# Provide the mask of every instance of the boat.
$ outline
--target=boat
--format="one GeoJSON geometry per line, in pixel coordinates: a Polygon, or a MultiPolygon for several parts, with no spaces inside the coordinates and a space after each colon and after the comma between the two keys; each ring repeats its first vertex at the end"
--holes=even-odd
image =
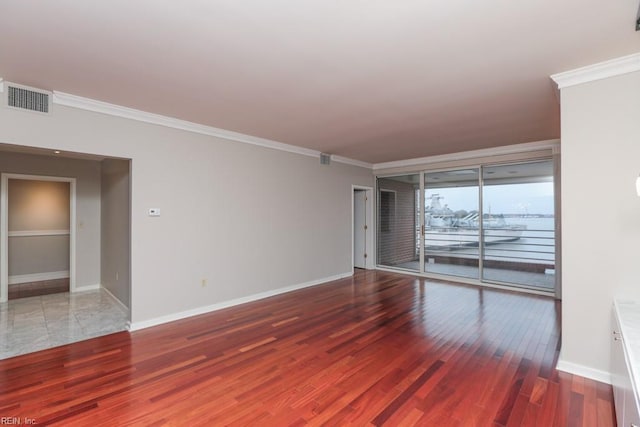
{"type": "Polygon", "coordinates": [[[515,241],[521,238],[526,225],[508,223],[502,214],[498,215],[487,214],[481,219],[478,211],[467,212],[463,211],[454,212],[446,204],[442,207],[440,200],[445,198],[437,194],[433,194],[427,200],[431,199],[429,206],[425,208],[425,248],[430,249],[442,249],[449,250],[461,247],[479,246],[480,225],[481,221],[485,245],[515,241]]]}

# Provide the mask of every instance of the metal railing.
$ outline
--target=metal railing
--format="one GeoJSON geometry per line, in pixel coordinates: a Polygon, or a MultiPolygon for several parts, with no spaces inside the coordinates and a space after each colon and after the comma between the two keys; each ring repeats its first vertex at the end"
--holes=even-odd
{"type": "MultiPolygon", "coordinates": [[[[531,229],[512,227],[510,228],[484,228],[483,233],[484,244],[483,249],[484,254],[483,260],[503,261],[507,262],[522,263],[555,264],[555,245],[554,230],[531,229]]],[[[475,229],[452,228],[442,227],[433,227],[426,230],[424,238],[425,244],[425,256],[437,255],[456,258],[479,258],[479,231],[475,229]]],[[[419,254],[419,239],[416,246],[416,254],[419,254]]]]}

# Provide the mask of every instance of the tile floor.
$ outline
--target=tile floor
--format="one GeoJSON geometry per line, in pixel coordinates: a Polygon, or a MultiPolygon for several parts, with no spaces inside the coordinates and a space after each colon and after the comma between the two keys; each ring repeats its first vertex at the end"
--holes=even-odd
{"type": "Polygon", "coordinates": [[[106,291],[100,290],[73,293],[62,293],[11,300],[6,303],[0,303],[0,360],[19,355],[125,330],[128,319],[128,315],[118,303],[106,291]]]}

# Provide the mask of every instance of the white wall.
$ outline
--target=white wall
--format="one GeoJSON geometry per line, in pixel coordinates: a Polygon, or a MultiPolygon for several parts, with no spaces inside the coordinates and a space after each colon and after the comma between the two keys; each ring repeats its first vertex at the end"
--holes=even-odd
{"type": "Polygon", "coordinates": [[[562,343],[560,367],[583,375],[607,379],[609,367],[610,317],[613,298],[619,295],[640,299],[640,264],[638,257],[640,242],[640,198],[636,195],[634,183],[640,171],[640,72],[633,73],[564,88],[561,93],[562,173],[562,256],[563,262],[562,343]]]}
{"type": "MultiPolygon", "coordinates": [[[[45,156],[0,151],[0,172],[5,173],[52,176],[76,178],[76,288],[87,286],[94,286],[100,284],[100,163],[96,161],[62,158],[52,158],[45,156]]],[[[22,126],[37,126],[38,122],[22,122],[22,124],[12,121],[11,116],[5,115],[9,109],[0,107],[0,134],[15,127],[22,126]]],[[[6,138],[0,138],[0,142],[6,142],[6,138]]],[[[15,112],[24,115],[27,113],[15,112]]],[[[33,114],[36,118],[41,116],[33,114]]]]}
{"type": "Polygon", "coordinates": [[[322,167],[316,158],[235,142],[62,106],[54,105],[50,117],[0,107],[0,142],[98,154],[132,159],[132,322],[139,322],[230,300],[351,272],[351,184],[373,186],[372,172],[368,169],[337,163],[322,167]],[[149,217],[146,212],[152,207],[161,209],[161,217],[149,217]],[[201,287],[202,278],[207,280],[207,286],[201,287]]]}
{"type": "Polygon", "coordinates": [[[130,162],[126,160],[112,159],[106,159],[101,162],[101,286],[108,290],[126,307],[130,307],[130,162]]]}

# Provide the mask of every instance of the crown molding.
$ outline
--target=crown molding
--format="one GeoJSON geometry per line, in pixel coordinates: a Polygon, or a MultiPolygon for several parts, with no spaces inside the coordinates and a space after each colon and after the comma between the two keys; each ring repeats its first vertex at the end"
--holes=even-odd
{"type": "Polygon", "coordinates": [[[640,52],[626,56],[563,72],[551,75],[551,79],[556,83],[559,89],[603,79],[633,72],[640,71],[640,52]]]}
{"type": "Polygon", "coordinates": [[[373,164],[366,162],[353,159],[341,156],[335,155],[331,155],[331,160],[336,162],[350,165],[357,166],[369,169],[373,169],[373,164]]]}
{"type": "MultiPolygon", "coordinates": [[[[108,103],[53,90],[52,102],[55,104],[90,111],[142,122],[200,134],[277,150],[306,156],[320,158],[320,151],[305,148],[276,141],[191,122],[108,103]]],[[[347,164],[372,169],[372,164],[340,156],[332,156],[332,160],[339,163],[347,164]]]]}
{"type": "Polygon", "coordinates": [[[560,140],[558,139],[547,140],[503,146],[485,149],[472,150],[464,152],[447,154],[381,163],[373,164],[373,171],[385,169],[397,168],[415,166],[421,166],[436,163],[463,160],[513,154],[523,153],[548,149],[552,150],[560,145],[560,140]]]}

